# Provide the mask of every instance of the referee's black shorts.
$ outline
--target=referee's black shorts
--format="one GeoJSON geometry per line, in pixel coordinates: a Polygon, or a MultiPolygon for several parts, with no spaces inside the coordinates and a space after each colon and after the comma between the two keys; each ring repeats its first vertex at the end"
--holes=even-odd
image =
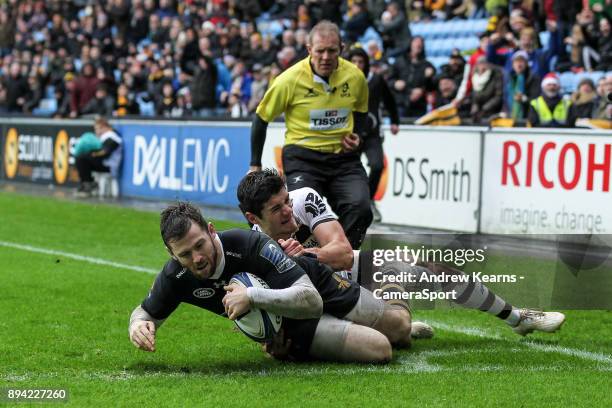
{"type": "Polygon", "coordinates": [[[370,193],[367,176],[360,159],[360,152],[342,153],[327,153],[305,148],[295,145],[286,145],[283,149],[282,159],[284,172],[286,176],[288,190],[292,191],[304,187],[310,187],[314,189],[326,198],[332,209],[336,213],[348,239],[354,249],[358,249],[372,220],[370,193]]]}

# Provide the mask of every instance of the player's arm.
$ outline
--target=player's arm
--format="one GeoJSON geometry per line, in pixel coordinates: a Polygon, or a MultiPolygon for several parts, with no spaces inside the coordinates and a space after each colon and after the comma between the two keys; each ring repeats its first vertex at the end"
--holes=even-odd
{"type": "Polygon", "coordinates": [[[265,143],[268,123],[264,120],[256,113],[252,123],[251,132],[251,154],[250,171],[256,171],[261,170],[261,161],[263,149],[265,143]]]}
{"type": "Polygon", "coordinates": [[[326,264],[336,270],[347,270],[352,268],[353,262],[353,251],[341,225],[337,220],[330,220],[328,221],[319,223],[313,230],[313,234],[321,246],[318,248],[308,248],[304,251],[316,254],[319,262],[326,264]]]}
{"type": "Polygon", "coordinates": [[[138,348],[147,351],[155,352],[155,335],[157,330],[166,319],[156,319],[143,309],[141,305],[138,305],[133,311],[130,317],[129,330],[130,341],[138,348]]]}
{"type": "Polygon", "coordinates": [[[249,266],[249,272],[259,276],[269,285],[270,289],[256,288],[246,288],[235,285],[230,285],[223,288],[228,292],[223,299],[224,306],[229,318],[234,319],[245,313],[253,307],[263,309],[282,316],[297,319],[317,318],[322,314],[323,302],[320,295],[302,267],[284,253],[281,247],[267,235],[253,231],[251,236],[250,253],[249,259],[244,260],[249,266]]]}
{"type": "Polygon", "coordinates": [[[256,110],[251,130],[251,152],[250,171],[254,171],[261,170],[261,161],[263,149],[265,142],[268,123],[285,111],[289,103],[292,93],[292,88],[291,83],[284,80],[281,75],[275,79],[264,95],[256,110]]]}
{"type": "MultiPolygon", "coordinates": [[[[173,291],[171,283],[162,271],[157,277],[148,295],[141,304],[134,309],[130,317],[129,328],[129,334],[130,340],[136,347],[146,351],[155,351],[155,338],[157,330],[165,320],[179,305],[180,301],[173,291]]],[[[167,263],[164,269],[170,267],[172,263],[167,263]]]]}
{"type": "Polygon", "coordinates": [[[321,297],[308,276],[304,275],[296,280],[290,287],[282,289],[271,289],[255,287],[250,287],[246,288],[235,285],[229,285],[224,288],[228,293],[222,300],[229,318],[234,320],[252,308],[258,308],[275,314],[294,319],[307,319],[320,317],[323,310],[323,302],[321,297]]]}

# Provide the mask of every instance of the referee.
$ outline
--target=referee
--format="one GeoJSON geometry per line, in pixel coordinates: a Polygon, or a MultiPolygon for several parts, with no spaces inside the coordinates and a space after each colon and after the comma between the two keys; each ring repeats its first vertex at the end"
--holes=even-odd
{"type": "Polygon", "coordinates": [[[328,21],[321,21],[311,30],[308,40],[308,57],[298,62],[275,79],[257,108],[251,131],[251,156],[250,171],[261,170],[261,159],[268,123],[284,113],[287,128],[282,156],[283,166],[289,191],[304,187],[311,187],[327,198],[328,202],[338,217],[352,247],[358,249],[372,220],[368,179],[360,160],[361,143],[367,132],[368,85],[364,74],[350,62],[339,57],[342,49],[339,27],[328,21]]]}

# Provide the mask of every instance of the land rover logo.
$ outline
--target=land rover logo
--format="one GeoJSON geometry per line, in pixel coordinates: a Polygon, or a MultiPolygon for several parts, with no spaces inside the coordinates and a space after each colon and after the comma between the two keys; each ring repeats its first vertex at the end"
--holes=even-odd
{"type": "Polygon", "coordinates": [[[198,288],[193,291],[193,295],[198,298],[202,298],[202,299],[211,297],[215,294],[215,290],[211,288],[198,288]]]}

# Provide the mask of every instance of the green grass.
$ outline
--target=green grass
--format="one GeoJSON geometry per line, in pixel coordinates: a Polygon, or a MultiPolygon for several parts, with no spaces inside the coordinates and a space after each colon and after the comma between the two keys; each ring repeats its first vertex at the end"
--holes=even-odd
{"type": "MultiPolygon", "coordinates": [[[[254,406],[469,406],[524,407],[557,406],[611,406],[612,358],[612,313],[605,311],[568,311],[564,330],[552,335],[539,334],[523,339],[516,336],[502,323],[483,313],[456,309],[419,311],[416,316],[437,326],[435,339],[415,343],[411,350],[397,351],[392,362],[386,366],[312,363],[306,364],[282,363],[265,358],[256,344],[234,330],[230,321],[183,304],[159,330],[156,354],[136,350],[127,339],[128,315],[147,293],[155,275],[0,246],[0,387],[25,388],[68,388],[70,406],[254,406]]],[[[0,240],[89,256],[126,264],[158,269],[166,261],[166,254],[158,234],[158,214],[121,208],[12,194],[0,193],[0,240]]],[[[214,222],[218,229],[229,228],[231,224],[214,222]]]]}

